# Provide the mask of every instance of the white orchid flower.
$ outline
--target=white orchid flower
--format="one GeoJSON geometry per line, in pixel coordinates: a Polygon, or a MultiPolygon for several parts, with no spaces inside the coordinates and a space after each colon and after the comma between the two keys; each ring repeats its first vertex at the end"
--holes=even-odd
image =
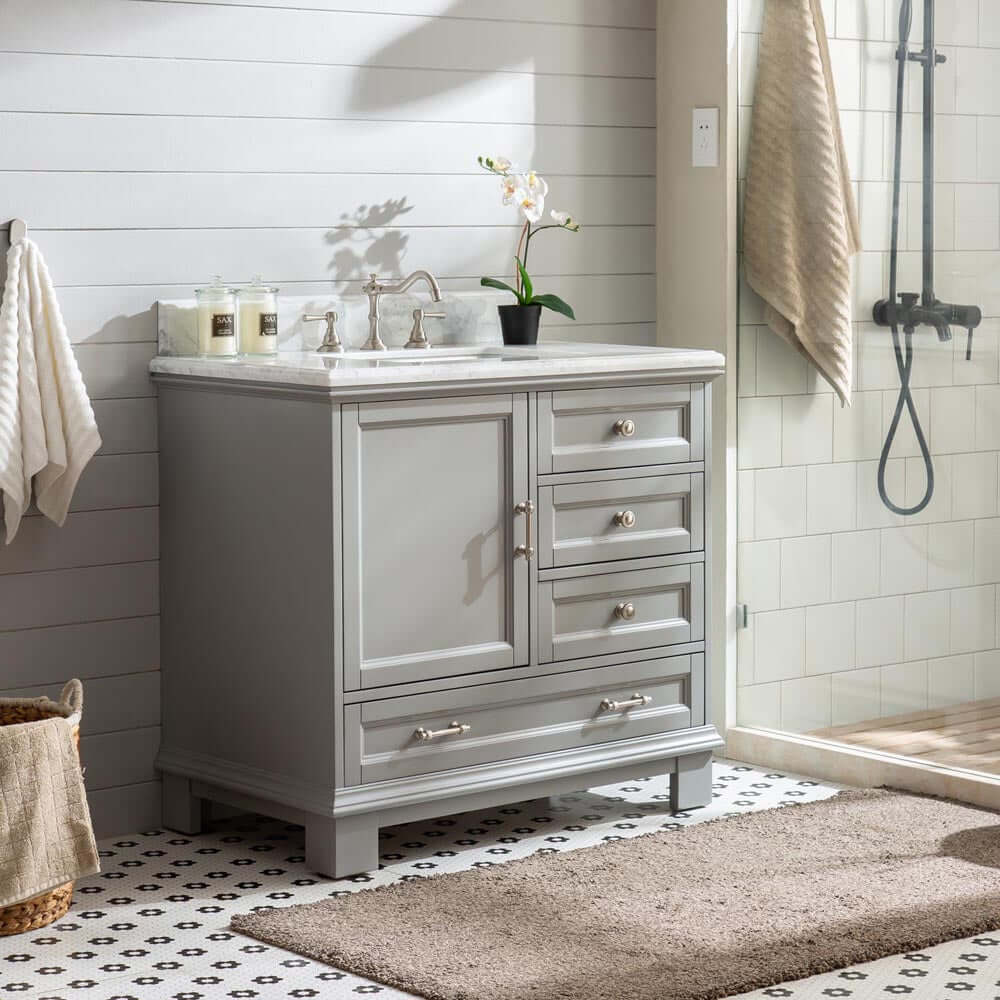
{"type": "Polygon", "coordinates": [[[518,182],[520,186],[526,190],[534,197],[544,199],[548,192],[548,186],[546,181],[532,169],[518,176],[518,182]]]}
{"type": "Polygon", "coordinates": [[[501,181],[501,186],[502,200],[504,205],[511,205],[518,196],[518,186],[516,178],[511,175],[504,175],[501,181]]]}
{"type": "Polygon", "coordinates": [[[566,212],[551,210],[550,215],[556,224],[571,231],[575,232],[579,230],[580,224],[566,212]]]}
{"type": "Polygon", "coordinates": [[[518,205],[527,221],[533,224],[538,222],[543,213],[544,207],[544,195],[535,194],[523,188],[519,188],[516,195],[518,205]]]}
{"type": "Polygon", "coordinates": [[[513,167],[512,163],[508,158],[501,156],[481,155],[477,157],[477,162],[484,168],[502,176],[506,175],[512,171],[513,167]]]}

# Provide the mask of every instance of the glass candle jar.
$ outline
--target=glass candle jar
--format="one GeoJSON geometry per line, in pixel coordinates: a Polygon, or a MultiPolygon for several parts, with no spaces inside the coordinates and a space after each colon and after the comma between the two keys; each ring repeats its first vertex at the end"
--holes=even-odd
{"type": "Polygon", "coordinates": [[[237,352],[237,331],[236,300],[234,290],[223,285],[220,279],[217,275],[212,286],[195,290],[197,302],[199,352],[205,356],[233,357],[237,352]]]}
{"type": "Polygon", "coordinates": [[[252,355],[273,355],[277,353],[278,344],[277,313],[277,288],[264,285],[260,276],[256,276],[251,285],[239,290],[238,294],[239,308],[239,348],[241,354],[252,355]]]}

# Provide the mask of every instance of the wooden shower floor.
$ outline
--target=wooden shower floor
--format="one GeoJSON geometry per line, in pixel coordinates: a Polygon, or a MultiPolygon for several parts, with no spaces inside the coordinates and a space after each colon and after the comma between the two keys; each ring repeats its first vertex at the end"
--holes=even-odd
{"type": "Polygon", "coordinates": [[[814,731],[811,735],[870,749],[904,755],[918,760],[1000,775],[1000,698],[993,698],[862,722],[814,731]]]}

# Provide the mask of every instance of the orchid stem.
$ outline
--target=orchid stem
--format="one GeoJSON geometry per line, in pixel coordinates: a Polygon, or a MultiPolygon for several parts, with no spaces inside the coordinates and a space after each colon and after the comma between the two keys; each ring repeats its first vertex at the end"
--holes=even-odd
{"type": "MultiPolygon", "coordinates": [[[[517,257],[520,259],[523,247],[526,247],[526,238],[530,241],[530,222],[526,221],[522,229],[517,247],[517,257]]],[[[518,292],[523,294],[523,289],[519,270],[515,277],[516,285],[518,292]]]]}
{"type": "Polygon", "coordinates": [[[530,247],[530,241],[536,230],[532,230],[530,222],[526,222],[526,238],[524,242],[523,256],[521,262],[525,272],[527,273],[528,252],[530,247]]]}
{"type": "MultiPolygon", "coordinates": [[[[553,228],[564,229],[563,225],[548,224],[532,228],[530,222],[526,222],[518,248],[519,257],[521,252],[521,242],[523,242],[523,257],[520,258],[525,271],[527,272],[527,267],[528,253],[532,237],[542,231],[553,228]],[[525,231],[527,234],[525,238],[525,231]]],[[[520,276],[518,276],[518,284],[521,288],[520,280],[520,276]]]]}

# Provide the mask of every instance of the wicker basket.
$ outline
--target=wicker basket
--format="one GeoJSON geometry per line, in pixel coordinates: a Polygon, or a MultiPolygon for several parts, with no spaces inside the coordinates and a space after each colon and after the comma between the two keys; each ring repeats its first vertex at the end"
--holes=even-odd
{"type": "MultiPolygon", "coordinates": [[[[24,901],[0,908],[0,936],[7,936],[36,930],[61,918],[70,908],[75,883],[69,882],[24,901]]],[[[64,687],[60,702],[56,703],[46,698],[0,700],[0,725],[15,725],[43,720],[54,716],[69,717],[73,727],[74,740],[79,748],[79,720],[82,710],[82,686],[79,680],[72,680],[64,687]]]]}

